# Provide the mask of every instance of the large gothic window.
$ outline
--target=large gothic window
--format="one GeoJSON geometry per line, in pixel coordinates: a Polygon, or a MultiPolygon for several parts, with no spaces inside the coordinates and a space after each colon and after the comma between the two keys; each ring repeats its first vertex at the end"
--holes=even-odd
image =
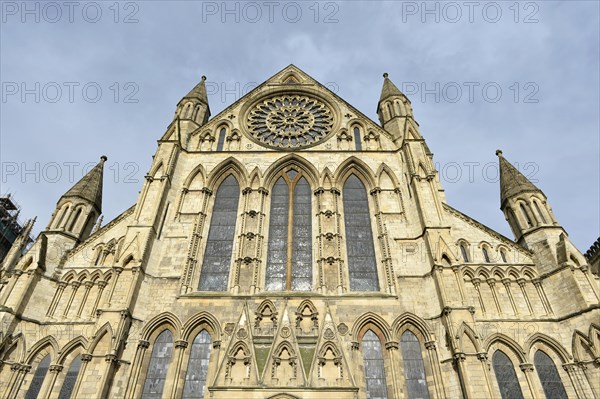
{"type": "Polygon", "coordinates": [[[353,291],[379,291],[379,286],[374,246],[367,194],[365,187],[358,177],[353,174],[346,181],[343,188],[343,199],[347,254],[350,283],[350,289],[353,291]]]}
{"type": "Polygon", "coordinates": [[[185,384],[182,399],[203,399],[207,380],[207,375],[211,352],[211,338],[209,334],[206,330],[202,330],[195,338],[191,347],[191,351],[186,376],[185,384]]]}
{"type": "Polygon", "coordinates": [[[422,356],[421,347],[417,337],[412,332],[407,330],[402,335],[400,345],[401,343],[402,356],[404,367],[404,371],[408,392],[408,399],[429,399],[429,393],[426,380],[424,364],[422,356]]]}
{"type": "Polygon", "coordinates": [[[277,180],[272,190],[270,214],[267,267],[266,272],[266,290],[274,291],[283,290],[306,291],[310,290],[312,285],[312,220],[311,189],[309,183],[296,169],[290,169],[277,180]]]}
{"type": "Polygon", "coordinates": [[[237,181],[233,175],[229,175],[220,185],[215,197],[215,201],[212,214],[211,221],[200,277],[199,290],[204,291],[224,291],[227,287],[232,254],[236,223],[240,189],[237,181]]]}
{"type": "Polygon", "coordinates": [[[73,390],[82,364],[81,360],[81,356],[77,356],[72,362],[68,370],[65,378],[59,395],[59,399],[70,399],[73,393],[73,390]]]}
{"type": "Polygon", "coordinates": [[[493,354],[492,362],[497,381],[500,391],[502,399],[522,399],[523,397],[522,393],[513,364],[508,356],[503,351],[498,350],[493,354]]]}
{"type": "Polygon", "coordinates": [[[364,373],[366,384],[367,397],[371,399],[388,399],[384,362],[381,343],[378,336],[371,330],[368,330],[363,337],[362,346],[362,351],[364,363],[364,373]]]}
{"type": "Polygon", "coordinates": [[[534,364],[541,382],[547,399],[566,399],[567,395],[559,374],[553,361],[547,354],[540,350],[538,350],[534,356],[534,364]]]}
{"type": "Polygon", "coordinates": [[[51,359],[50,355],[46,355],[40,362],[35,372],[26,395],[24,399],[36,399],[39,394],[46,375],[48,371],[50,365],[51,359]]]}
{"type": "Polygon", "coordinates": [[[154,344],[142,395],[142,399],[161,399],[163,392],[167,374],[168,368],[170,362],[173,349],[173,338],[171,332],[168,330],[164,330],[157,338],[154,344]]]}

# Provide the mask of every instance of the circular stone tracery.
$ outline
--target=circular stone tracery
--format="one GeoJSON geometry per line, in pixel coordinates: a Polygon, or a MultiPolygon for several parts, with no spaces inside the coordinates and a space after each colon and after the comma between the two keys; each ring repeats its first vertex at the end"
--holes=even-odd
{"type": "Polygon", "coordinates": [[[249,131],[253,138],[262,144],[273,147],[294,149],[316,144],[330,133],[333,125],[333,117],[330,108],[319,100],[303,95],[283,95],[267,99],[255,105],[248,115],[247,121],[249,131]]]}

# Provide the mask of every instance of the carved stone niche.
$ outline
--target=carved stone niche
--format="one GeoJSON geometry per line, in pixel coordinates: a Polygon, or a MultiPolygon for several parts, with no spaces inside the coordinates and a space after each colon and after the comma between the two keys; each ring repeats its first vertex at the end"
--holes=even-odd
{"type": "Polygon", "coordinates": [[[274,304],[269,300],[265,300],[260,304],[255,313],[254,334],[256,336],[273,336],[277,328],[277,312],[274,304]]]}
{"type": "Polygon", "coordinates": [[[297,336],[310,336],[317,337],[319,329],[318,318],[318,312],[310,300],[306,300],[301,303],[297,309],[296,314],[296,332],[297,336]]]}

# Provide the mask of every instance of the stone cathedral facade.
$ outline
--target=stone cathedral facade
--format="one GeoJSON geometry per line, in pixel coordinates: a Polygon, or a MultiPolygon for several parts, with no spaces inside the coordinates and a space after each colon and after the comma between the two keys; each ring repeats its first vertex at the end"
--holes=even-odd
{"type": "MultiPolygon", "coordinates": [[[[514,240],[497,233],[448,204],[429,149],[413,115],[410,100],[385,76],[378,107],[379,125],[292,64],[211,119],[204,79],[177,104],[175,116],[161,138],[136,203],[110,222],[100,226],[104,158],[60,198],[47,226],[22,256],[25,239],[17,239],[0,270],[0,398],[185,398],[243,399],[600,398],[600,333],[599,280],[554,216],[546,196],[498,152],[500,172],[501,209],[514,234],[514,240]]],[[[24,231],[25,236],[31,231],[33,220],[24,231]]]]}

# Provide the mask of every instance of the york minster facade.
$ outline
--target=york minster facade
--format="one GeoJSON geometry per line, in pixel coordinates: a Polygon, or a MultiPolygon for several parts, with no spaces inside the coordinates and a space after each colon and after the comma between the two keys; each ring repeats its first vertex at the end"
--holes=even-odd
{"type": "Polygon", "coordinates": [[[385,76],[375,122],[291,64],[211,119],[204,79],[177,103],[175,115],[161,138],[136,203],[101,227],[103,169],[106,157],[59,199],[54,213],[29,250],[23,251],[34,221],[29,222],[0,267],[0,398],[145,398],[283,399],[600,398],[600,334],[599,279],[554,216],[547,198],[497,150],[500,173],[500,207],[515,236],[507,239],[448,204],[429,149],[414,117],[409,99],[385,76]]]}

